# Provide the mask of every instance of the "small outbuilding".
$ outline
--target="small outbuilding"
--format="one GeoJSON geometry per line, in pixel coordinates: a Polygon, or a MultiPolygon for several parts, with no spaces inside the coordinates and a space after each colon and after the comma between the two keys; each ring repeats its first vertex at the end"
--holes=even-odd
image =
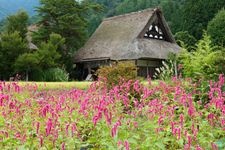
{"type": "Polygon", "coordinates": [[[74,61],[81,80],[85,79],[88,75],[92,73],[96,70],[101,66],[105,65],[109,65],[116,61],[127,61],[135,63],[138,68],[138,75],[145,77],[150,76],[151,78],[154,74],[156,68],[162,66],[162,60],[167,59],[169,53],[177,53],[180,51],[180,47],[176,43],[174,38],[166,22],[161,10],[157,8],[153,9],[148,9],[140,11],[117,16],[104,19],[103,21],[94,33],[82,48],[77,51],[74,58],[74,61]]]}

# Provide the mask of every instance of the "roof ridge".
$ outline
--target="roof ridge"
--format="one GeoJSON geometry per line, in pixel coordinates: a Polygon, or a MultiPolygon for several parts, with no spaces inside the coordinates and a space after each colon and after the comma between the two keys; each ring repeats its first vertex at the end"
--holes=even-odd
{"type": "Polygon", "coordinates": [[[118,18],[124,17],[132,15],[141,13],[149,11],[153,11],[154,12],[160,9],[157,7],[154,8],[149,8],[142,10],[134,12],[127,13],[119,15],[106,18],[103,19],[103,21],[112,20],[118,18]]]}

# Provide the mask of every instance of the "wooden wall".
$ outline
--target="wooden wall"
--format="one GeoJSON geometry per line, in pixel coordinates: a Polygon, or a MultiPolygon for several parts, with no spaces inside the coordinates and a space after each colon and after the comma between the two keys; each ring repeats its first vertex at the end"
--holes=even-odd
{"type": "Polygon", "coordinates": [[[149,77],[152,78],[155,73],[155,69],[161,66],[162,65],[162,61],[160,60],[136,60],[136,64],[138,68],[138,76],[145,77],[145,78],[149,77]]]}

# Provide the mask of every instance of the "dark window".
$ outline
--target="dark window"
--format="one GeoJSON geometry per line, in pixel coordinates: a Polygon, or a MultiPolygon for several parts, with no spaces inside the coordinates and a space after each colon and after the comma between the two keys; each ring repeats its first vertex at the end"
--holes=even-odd
{"type": "Polygon", "coordinates": [[[161,40],[165,40],[163,33],[160,27],[157,25],[153,23],[148,29],[145,34],[144,37],[146,38],[157,39],[161,40]]]}

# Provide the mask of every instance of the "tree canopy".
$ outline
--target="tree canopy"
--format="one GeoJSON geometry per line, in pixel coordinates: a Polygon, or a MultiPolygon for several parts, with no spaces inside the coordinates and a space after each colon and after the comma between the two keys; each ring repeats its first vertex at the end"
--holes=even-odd
{"type": "Polygon", "coordinates": [[[196,38],[199,39],[201,38],[203,31],[207,29],[208,22],[210,21],[221,8],[225,7],[225,1],[221,0],[186,0],[184,4],[183,8],[180,13],[181,15],[182,13],[182,20],[180,20],[180,30],[187,31],[196,38]]]}
{"type": "Polygon", "coordinates": [[[225,33],[224,35],[225,31],[225,10],[223,9],[220,11],[219,11],[217,15],[209,22],[207,30],[212,39],[212,41],[216,44],[223,46],[225,46],[225,33]]]}
{"type": "Polygon", "coordinates": [[[5,29],[6,29],[6,32],[11,33],[15,32],[15,31],[19,32],[19,35],[24,39],[26,38],[28,23],[29,17],[27,13],[25,11],[22,10],[18,11],[15,15],[11,15],[7,17],[5,29]]]}
{"type": "Polygon", "coordinates": [[[14,64],[17,57],[24,53],[28,51],[27,43],[21,38],[19,32],[15,31],[17,32],[9,33],[5,33],[1,35],[0,46],[1,44],[0,55],[0,73],[3,79],[7,80],[11,76],[15,73],[14,70],[14,64]]]}

